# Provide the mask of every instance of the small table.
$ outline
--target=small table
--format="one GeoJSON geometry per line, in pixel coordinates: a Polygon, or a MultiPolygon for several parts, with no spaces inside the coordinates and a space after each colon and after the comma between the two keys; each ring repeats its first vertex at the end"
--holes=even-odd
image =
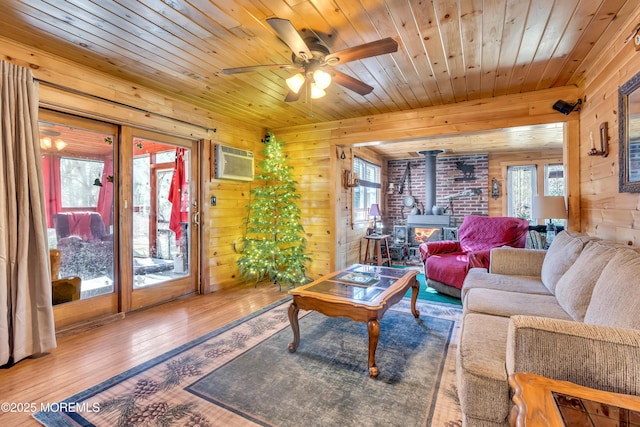
{"type": "Polygon", "coordinates": [[[391,266],[391,255],[390,257],[388,238],[392,236],[388,235],[378,235],[372,234],[364,237],[367,241],[365,252],[365,258],[362,262],[366,264],[374,263],[380,266],[386,262],[390,268],[391,266]],[[385,247],[386,257],[383,257],[382,252],[381,245],[384,241],[385,247]],[[373,242],[373,254],[370,253],[370,243],[373,242]]]}
{"type": "Polygon", "coordinates": [[[375,354],[378,342],[380,329],[379,322],[388,308],[402,299],[410,287],[412,288],[411,311],[414,317],[418,319],[419,311],[415,308],[420,284],[416,279],[417,271],[409,269],[398,269],[357,264],[345,269],[326,275],[311,283],[289,291],[294,298],[287,312],[293,333],[293,341],[287,346],[291,353],[296,351],[300,341],[298,317],[299,310],[314,310],[330,317],[346,317],[356,321],[367,323],[369,339],[369,353],[368,357],[369,375],[373,378],[378,377],[379,371],[375,363],[375,354]]]}
{"type": "Polygon", "coordinates": [[[577,385],[569,382],[551,379],[538,375],[527,373],[516,373],[509,376],[509,382],[514,392],[512,399],[514,403],[510,416],[511,426],[524,427],[535,427],[539,426],[554,427],[592,426],[597,427],[620,425],[635,427],[640,425],[640,397],[607,392],[577,385]]]}

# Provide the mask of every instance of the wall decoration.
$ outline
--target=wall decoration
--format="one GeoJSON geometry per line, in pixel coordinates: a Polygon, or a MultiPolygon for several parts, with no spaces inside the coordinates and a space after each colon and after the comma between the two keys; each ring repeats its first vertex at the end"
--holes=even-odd
{"type": "Polygon", "coordinates": [[[463,161],[459,161],[455,163],[458,170],[459,170],[463,173],[462,177],[455,178],[456,182],[457,181],[476,180],[475,173],[475,166],[467,164],[463,161]]]}
{"type": "Polygon", "coordinates": [[[608,142],[609,138],[608,133],[608,122],[603,122],[600,126],[600,144],[601,150],[596,149],[595,144],[592,133],[590,133],[591,149],[587,154],[591,156],[599,155],[603,157],[608,157],[608,142]]]}
{"type": "Polygon", "coordinates": [[[343,187],[346,189],[357,187],[360,185],[359,180],[358,174],[357,173],[353,173],[349,170],[343,170],[343,187]]]}
{"type": "MultiPolygon", "coordinates": [[[[489,211],[489,205],[491,189],[491,178],[488,174],[488,155],[484,154],[477,155],[453,156],[438,156],[436,162],[436,198],[435,205],[443,208],[443,214],[451,216],[451,222],[454,226],[461,223],[466,215],[487,215],[489,211]],[[449,201],[446,197],[450,195],[473,189],[479,189],[481,194],[486,192],[487,197],[483,197],[477,193],[464,193],[467,197],[462,204],[457,202],[455,212],[449,212],[449,201]],[[474,176],[478,179],[474,181],[460,180],[455,180],[462,175],[456,164],[458,162],[474,165],[474,176]]],[[[410,195],[414,198],[415,205],[426,215],[433,215],[433,207],[427,208],[422,201],[426,194],[426,162],[422,157],[409,160],[389,160],[387,169],[389,181],[394,183],[394,191],[385,195],[385,218],[388,224],[399,225],[406,225],[407,216],[413,207],[405,207],[405,196],[410,195]],[[402,195],[397,191],[407,167],[410,162],[411,181],[409,186],[408,175],[402,195]]]]}
{"type": "Polygon", "coordinates": [[[619,192],[625,192],[640,193],[640,163],[638,153],[640,149],[640,71],[618,89],[618,138],[619,144],[618,148],[619,160],[619,192]]]}
{"type": "Polygon", "coordinates": [[[491,195],[494,200],[498,199],[500,196],[500,188],[499,181],[494,177],[492,180],[491,191],[491,195]]]}
{"type": "Polygon", "coordinates": [[[410,179],[410,163],[411,162],[407,161],[405,170],[398,189],[398,194],[403,194],[403,192],[405,187],[405,183],[409,178],[409,187],[411,186],[410,179]]]}

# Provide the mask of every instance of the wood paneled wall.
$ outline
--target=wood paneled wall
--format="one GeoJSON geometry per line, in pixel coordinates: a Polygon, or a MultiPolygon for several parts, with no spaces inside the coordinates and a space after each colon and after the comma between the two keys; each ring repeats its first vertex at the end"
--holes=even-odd
{"type": "Polygon", "coordinates": [[[628,14],[619,14],[620,23],[616,32],[601,38],[606,45],[601,56],[589,58],[584,75],[584,81],[579,84],[584,90],[586,101],[581,113],[579,155],[581,169],[579,179],[581,198],[581,218],[584,231],[600,237],[639,246],[640,242],[640,194],[618,193],[619,150],[618,131],[618,88],[640,71],[640,51],[635,50],[632,37],[635,28],[640,22],[640,12],[629,1],[628,14]],[[610,140],[608,157],[586,155],[591,147],[590,134],[599,148],[599,127],[602,122],[608,122],[610,140]]]}
{"type": "MultiPolygon", "coordinates": [[[[5,60],[32,69],[36,78],[41,81],[40,88],[41,105],[55,110],[122,124],[173,134],[193,139],[202,139],[260,153],[265,129],[230,118],[216,115],[123,81],[61,59],[47,53],[30,48],[5,39],[0,39],[0,52],[5,60]]],[[[245,209],[251,184],[234,181],[210,179],[211,171],[204,167],[201,221],[206,239],[202,249],[204,265],[202,280],[207,290],[214,290],[240,283],[233,243],[239,246],[242,236],[242,222],[246,213],[245,209]],[[209,207],[209,199],[213,194],[217,199],[217,207],[209,207]]],[[[211,160],[209,147],[203,147],[204,161],[209,165],[211,160]]]]}

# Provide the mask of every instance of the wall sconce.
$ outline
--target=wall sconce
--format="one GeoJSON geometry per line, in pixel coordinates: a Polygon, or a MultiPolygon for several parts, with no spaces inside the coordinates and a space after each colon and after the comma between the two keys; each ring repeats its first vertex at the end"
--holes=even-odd
{"type": "MultiPolygon", "coordinates": [[[[572,104],[568,102],[561,100],[555,101],[557,102],[553,105],[553,109],[565,115],[567,115],[574,111],[576,108],[582,104],[582,100],[579,98],[575,104],[572,104]]],[[[580,109],[576,110],[580,112],[580,109]]]]}
{"type": "Polygon", "coordinates": [[[491,192],[491,197],[495,200],[499,198],[500,196],[500,188],[498,180],[494,177],[493,179],[492,177],[491,192]]]}
{"type": "Polygon", "coordinates": [[[390,195],[394,194],[395,190],[395,183],[393,182],[388,182],[386,189],[386,193],[389,195],[390,195]]]}
{"type": "Polygon", "coordinates": [[[589,156],[599,155],[603,157],[608,157],[608,142],[609,138],[608,133],[608,122],[603,122],[600,126],[600,139],[601,149],[597,150],[594,143],[592,133],[590,133],[591,149],[588,153],[589,156]]]}
{"type": "Polygon", "coordinates": [[[346,189],[355,187],[359,186],[359,178],[357,173],[352,173],[352,172],[348,170],[344,170],[343,173],[343,187],[346,189]]]}

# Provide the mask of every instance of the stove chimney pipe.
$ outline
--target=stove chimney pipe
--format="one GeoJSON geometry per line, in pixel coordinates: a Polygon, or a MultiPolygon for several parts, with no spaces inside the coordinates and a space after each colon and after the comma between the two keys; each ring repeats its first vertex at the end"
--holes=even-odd
{"type": "Polygon", "coordinates": [[[437,155],[444,152],[444,150],[430,150],[426,151],[421,151],[418,153],[424,155],[425,159],[425,210],[424,214],[431,214],[435,205],[436,207],[436,161],[437,155]]]}

